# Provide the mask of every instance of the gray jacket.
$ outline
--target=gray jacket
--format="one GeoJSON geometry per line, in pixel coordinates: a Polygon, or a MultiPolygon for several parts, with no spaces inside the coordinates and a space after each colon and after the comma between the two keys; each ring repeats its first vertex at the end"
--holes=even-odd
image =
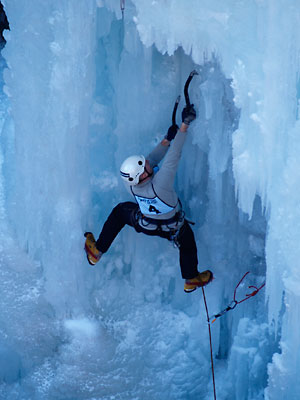
{"type": "MultiPolygon", "coordinates": [[[[175,216],[175,215],[181,208],[179,200],[174,188],[174,183],[177,169],[181,156],[182,150],[186,137],[187,133],[179,130],[178,131],[169,148],[159,143],[154,149],[146,158],[149,162],[152,168],[156,166],[164,159],[162,165],[158,171],[159,172],[154,173],[151,179],[146,182],[135,186],[131,186],[131,191],[137,202],[140,208],[141,213],[146,217],[159,220],[167,220],[175,216]]],[[[157,227],[147,224],[147,229],[154,229],[157,227]]],[[[146,227],[143,223],[142,226],[146,227]]]]}

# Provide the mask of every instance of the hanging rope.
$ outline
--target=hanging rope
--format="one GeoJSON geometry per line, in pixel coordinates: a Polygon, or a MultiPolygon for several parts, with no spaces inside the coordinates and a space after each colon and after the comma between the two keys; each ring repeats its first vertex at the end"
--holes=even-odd
{"type": "Polygon", "coordinates": [[[204,287],[202,287],[203,298],[205,306],[207,318],[209,334],[210,348],[211,364],[212,374],[213,388],[214,396],[214,400],[216,400],[215,374],[214,373],[213,353],[212,346],[211,327],[211,323],[215,322],[217,318],[222,316],[227,312],[234,309],[237,305],[247,300],[251,297],[255,296],[265,285],[265,283],[258,287],[252,285],[247,288],[254,288],[254,291],[252,293],[246,294],[245,298],[240,300],[236,300],[236,294],[238,289],[242,282],[245,278],[250,272],[248,270],[240,280],[236,286],[234,292],[233,300],[227,308],[217,314],[212,316],[214,318],[211,322],[210,319],[207,304],[205,294],[204,287]]]}
{"type": "Polygon", "coordinates": [[[125,3],[125,0],[120,0],[120,7],[122,14],[122,18],[124,18],[125,3]]]}
{"type": "Polygon", "coordinates": [[[242,298],[244,299],[238,301],[236,300],[236,296],[237,290],[246,276],[251,272],[249,271],[244,274],[244,275],[238,283],[235,288],[234,292],[234,296],[232,302],[228,305],[226,309],[223,310],[217,314],[214,315],[210,318],[215,318],[210,322],[213,323],[217,320],[215,319],[219,318],[227,312],[234,309],[237,305],[247,300],[251,297],[255,296],[265,285],[265,283],[262,284],[259,288],[255,286],[251,285],[252,286],[248,286],[249,289],[254,288],[254,290],[252,293],[246,294],[245,298],[242,298]]]}
{"type": "Polygon", "coordinates": [[[211,332],[210,321],[207,304],[204,289],[204,287],[202,287],[202,290],[205,307],[207,316],[208,328],[209,332],[210,350],[211,361],[212,375],[213,384],[214,398],[216,400],[216,393],[215,382],[214,367],[213,358],[212,343],[211,332]]]}

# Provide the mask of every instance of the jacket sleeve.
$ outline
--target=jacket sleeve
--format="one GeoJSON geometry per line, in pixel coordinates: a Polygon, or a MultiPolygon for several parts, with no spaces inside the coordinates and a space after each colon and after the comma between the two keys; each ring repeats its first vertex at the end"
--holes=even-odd
{"type": "Polygon", "coordinates": [[[164,157],[168,151],[169,147],[167,146],[163,146],[160,142],[150,153],[146,158],[149,162],[151,167],[153,167],[159,164],[164,157]]]}
{"type": "Polygon", "coordinates": [[[171,145],[167,154],[160,169],[154,177],[155,185],[162,188],[166,190],[173,190],[175,178],[179,161],[180,161],[182,150],[186,137],[187,133],[179,131],[178,132],[175,138],[171,143],[171,145]]]}

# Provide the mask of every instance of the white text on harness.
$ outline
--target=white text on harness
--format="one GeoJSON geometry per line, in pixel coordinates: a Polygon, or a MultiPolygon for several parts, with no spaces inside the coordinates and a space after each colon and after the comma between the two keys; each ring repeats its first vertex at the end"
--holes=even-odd
{"type": "Polygon", "coordinates": [[[134,195],[137,202],[139,206],[141,212],[145,215],[155,215],[166,214],[173,210],[176,207],[172,207],[168,205],[158,198],[157,196],[153,198],[147,198],[135,195],[134,195]]]}

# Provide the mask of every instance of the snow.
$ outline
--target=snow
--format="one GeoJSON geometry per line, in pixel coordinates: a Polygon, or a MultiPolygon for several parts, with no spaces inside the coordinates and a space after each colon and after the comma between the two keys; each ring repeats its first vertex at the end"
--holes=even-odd
{"type": "Polygon", "coordinates": [[[50,2],[6,0],[4,4],[11,31],[5,31],[6,45],[2,51],[0,93],[0,290],[0,398],[29,400],[86,399],[144,399],[213,399],[207,322],[201,290],[185,295],[178,262],[178,250],[164,239],[144,237],[126,226],[96,267],[89,267],[83,251],[84,231],[92,231],[97,236],[109,212],[119,202],[131,199],[119,179],[119,165],[131,154],[147,154],[167,132],[175,99],[181,94],[177,123],[184,105],[183,88],[189,73],[195,69],[199,72],[190,85],[190,97],[197,111],[197,118],[190,128],[179,167],[176,185],[188,219],[196,222],[194,230],[198,248],[199,269],[212,268],[216,279],[205,290],[210,315],[220,312],[231,303],[236,285],[246,272],[250,271],[237,293],[239,299],[266,282],[266,288],[211,324],[218,400],[298,399],[300,395],[298,374],[300,341],[298,333],[300,296],[299,251],[299,155],[299,43],[300,12],[298,2],[255,0],[239,1],[127,0],[123,20],[119,0],[76,1],[54,0],[50,2]]]}

